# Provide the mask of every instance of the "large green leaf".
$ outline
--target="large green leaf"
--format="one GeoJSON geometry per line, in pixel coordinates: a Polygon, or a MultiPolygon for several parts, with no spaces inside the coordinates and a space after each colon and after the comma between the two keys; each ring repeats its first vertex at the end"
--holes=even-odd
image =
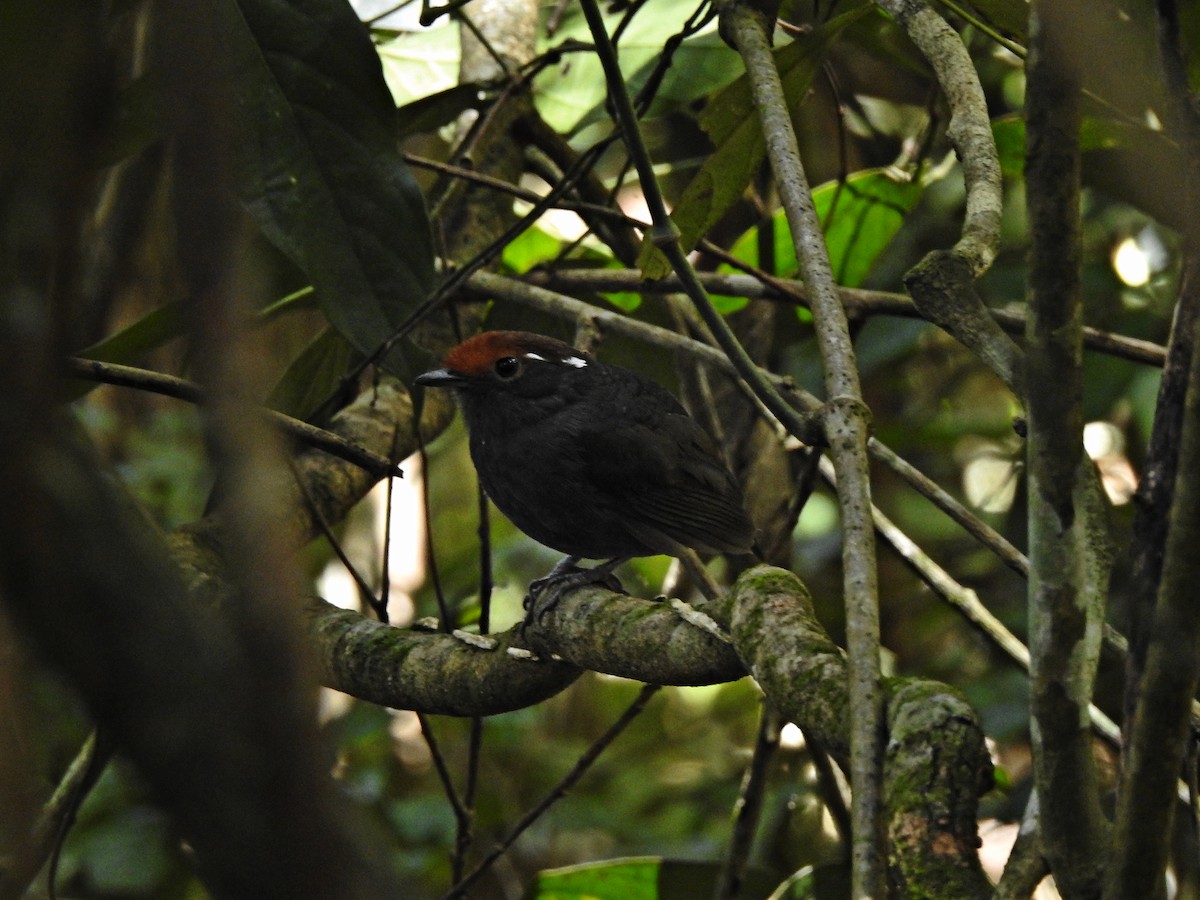
{"type": "MultiPolygon", "coordinates": [[[[539,874],[532,896],[541,900],[681,900],[712,895],[721,867],[719,863],[682,860],[654,857],[631,857],[603,861],[545,871],[539,874]]],[[[767,896],[775,886],[777,880],[760,869],[751,869],[746,875],[742,896],[767,896]]]]}
{"type": "Polygon", "coordinates": [[[981,14],[984,20],[996,27],[1003,33],[1023,42],[1027,39],[1029,12],[1029,3],[1025,0],[970,0],[969,6],[981,14]]]}
{"type": "MultiPolygon", "coordinates": [[[[906,216],[921,195],[922,186],[915,181],[898,179],[883,168],[856,172],[843,182],[828,182],[813,191],[814,204],[821,220],[834,274],[838,284],[849,287],[860,286],[874,263],[902,226],[906,216]]],[[[775,214],[775,251],[776,274],[788,278],[800,273],[789,226],[782,210],[775,214]]],[[[753,228],[740,237],[731,249],[735,256],[750,264],[757,262],[757,232],[753,228]]]]}
{"type": "MultiPolygon", "coordinates": [[[[606,106],[608,93],[599,59],[591,52],[564,52],[560,61],[540,74],[534,81],[534,100],[540,114],[559,132],[571,132],[609,117],[606,106]]],[[[738,55],[718,37],[715,19],[676,48],[671,65],[659,86],[648,114],[652,117],[703,97],[731,82],[742,68],[738,55]]],[[[680,31],[681,24],[692,7],[669,3],[644,4],[620,35],[618,47],[621,67],[632,94],[642,87],[663,56],[665,42],[680,31]]],[[[581,46],[591,45],[593,39],[578,4],[568,5],[553,36],[541,49],[575,40],[581,46]]],[[[604,16],[611,34],[625,13],[621,11],[604,16]]]]}
{"type": "Polygon", "coordinates": [[[269,407],[285,414],[310,421],[314,413],[334,394],[353,363],[360,357],[342,335],[332,328],[327,328],[312,341],[293,361],[276,385],[267,401],[269,407]]]}
{"type": "Polygon", "coordinates": [[[459,23],[449,19],[445,19],[432,27],[396,33],[375,48],[380,58],[384,75],[396,106],[404,106],[434,94],[451,89],[458,85],[460,55],[459,23]]]}
{"type": "MultiPolygon", "coordinates": [[[[227,39],[239,106],[248,133],[240,146],[239,182],[244,201],[266,236],[305,272],[329,321],[360,353],[371,354],[404,322],[430,293],[433,283],[432,240],[420,190],[395,148],[393,105],[369,34],[343,0],[236,0],[224,0],[229,24],[227,39]]],[[[424,363],[415,347],[402,342],[382,361],[387,370],[408,378],[424,363]]]]}
{"type": "MultiPolygon", "coordinates": [[[[685,189],[671,217],[681,232],[680,240],[685,251],[693,249],[699,240],[729,209],[742,194],[762,162],[765,152],[765,145],[760,119],[756,112],[748,78],[743,75],[719,93],[701,116],[700,123],[716,147],[685,189]]],[[[775,56],[789,110],[796,110],[809,89],[829,49],[845,27],[865,15],[873,7],[865,6],[853,10],[797,38],[776,52],[775,56]]],[[[647,239],[638,263],[646,278],[656,279],[669,274],[671,267],[664,254],[647,239]]]]}

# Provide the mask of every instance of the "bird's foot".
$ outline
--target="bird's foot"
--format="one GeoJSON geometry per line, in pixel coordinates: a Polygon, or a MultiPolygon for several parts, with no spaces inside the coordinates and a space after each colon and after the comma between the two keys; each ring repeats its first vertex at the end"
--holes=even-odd
{"type": "Polygon", "coordinates": [[[599,584],[616,593],[625,593],[619,580],[612,571],[627,559],[623,558],[613,559],[591,568],[578,567],[579,557],[565,557],[545,576],[530,583],[524,602],[526,613],[524,622],[525,626],[538,623],[556,607],[566,593],[578,587],[591,584],[599,584]]]}

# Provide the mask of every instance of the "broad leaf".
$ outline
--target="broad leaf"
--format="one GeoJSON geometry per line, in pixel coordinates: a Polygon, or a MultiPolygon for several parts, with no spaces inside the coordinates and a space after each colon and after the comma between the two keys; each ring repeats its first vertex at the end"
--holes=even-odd
{"type": "Polygon", "coordinates": [[[443,91],[453,88],[459,84],[460,52],[459,26],[456,21],[444,20],[438,25],[413,31],[400,32],[376,46],[386,81],[396,106],[401,107],[443,91]]]}
{"type": "MultiPolygon", "coordinates": [[[[922,185],[912,181],[897,180],[887,170],[875,169],[855,173],[843,182],[828,182],[813,191],[814,204],[822,223],[836,283],[849,287],[861,286],[875,261],[892,240],[903,224],[906,216],[921,195],[922,185]]],[[[775,213],[775,252],[776,273],[782,277],[790,277],[800,274],[790,230],[784,211],[775,213]]],[[[757,231],[752,229],[741,236],[731,248],[733,254],[751,265],[757,262],[757,231]]]]}
{"type": "MultiPolygon", "coordinates": [[[[534,82],[534,101],[540,114],[556,130],[567,133],[610,118],[606,108],[608,93],[600,61],[593,52],[564,52],[559,62],[539,75],[534,82]]],[[[739,56],[718,37],[715,19],[676,48],[671,64],[657,90],[649,115],[653,117],[707,95],[732,81],[741,69],[739,56]]],[[[620,35],[618,47],[620,64],[630,90],[634,95],[642,87],[663,56],[664,44],[680,31],[681,24],[692,7],[668,3],[644,4],[620,35]]],[[[545,50],[571,42],[578,46],[589,46],[593,40],[578,4],[569,4],[552,39],[539,49],[545,50]]],[[[625,13],[621,12],[604,16],[611,35],[625,13]]]]}
{"type": "MultiPolygon", "coordinates": [[[[744,75],[716,95],[699,121],[716,148],[685,189],[672,216],[681,233],[680,240],[685,251],[693,250],[699,240],[729,209],[745,190],[764,158],[765,144],[760,119],[755,108],[748,78],[744,75]]],[[[872,7],[859,7],[792,41],[775,54],[788,108],[796,111],[809,89],[830,47],[844,28],[867,13],[872,7]]],[[[658,279],[670,273],[671,267],[664,254],[647,240],[638,263],[647,279],[658,279]]]]}
{"type": "MultiPolygon", "coordinates": [[[[532,896],[541,900],[660,900],[681,900],[712,895],[721,869],[720,863],[700,862],[654,857],[630,857],[549,870],[540,873],[532,896]]],[[[751,869],[747,873],[742,895],[766,897],[775,886],[776,880],[760,869],[751,869]]]]}
{"type": "Polygon", "coordinates": [[[334,394],[355,360],[361,357],[339,332],[328,327],[310,343],[293,361],[275,387],[267,401],[269,407],[293,417],[311,421],[313,413],[334,394]]]}

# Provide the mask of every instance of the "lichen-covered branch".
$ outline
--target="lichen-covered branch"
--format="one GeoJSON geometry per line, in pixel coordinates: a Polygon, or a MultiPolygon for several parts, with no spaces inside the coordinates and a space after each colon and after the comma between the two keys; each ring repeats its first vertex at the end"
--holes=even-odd
{"type": "Polygon", "coordinates": [[[582,588],[569,594],[537,624],[523,630],[518,626],[485,638],[390,627],[317,600],[309,605],[310,632],[317,647],[327,685],[380,705],[442,715],[487,716],[533,705],[568,687],[584,668],[657,685],[706,685],[736,680],[746,673],[731,645],[684,617],[667,602],[649,602],[597,588],[582,588]]]}
{"type": "Polygon", "coordinates": [[[895,897],[990,898],[991,888],[978,860],[977,799],[992,788],[992,765],[985,748],[982,725],[963,694],[941,683],[918,679],[903,679],[888,683],[888,734],[884,773],[885,803],[889,844],[889,885],[895,897]]]}
{"type": "MultiPolygon", "coordinates": [[[[979,721],[961,694],[943,685],[911,679],[887,682],[887,751],[883,776],[884,804],[881,812],[889,837],[888,864],[889,886],[895,896],[970,898],[990,896],[990,888],[977,856],[976,801],[991,785],[991,766],[979,721]]],[[[849,689],[845,654],[827,636],[814,616],[808,591],[794,574],[761,565],[744,573],[730,593],[730,630],[734,645],[746,666],[779,712],[821,743],[844,769],[850,757],[849,689]]]]}
{"type": "Polygon", "coordinates": [[[822,361],[827,402],[824,417],[825,436],[838,477],[843,543],[843,578],[849,660],[852,769],[855,786],[852,807],[853,842],[852,877],[856,896],[878,895],[884,882],[883,837],[881,829],[882,697],[880,681],[878,589],[867,448],[871,416],[862,398],[855,355],[844,310],[840,302],[827,250],[769,40],[775,19],[772,5],[727,0],[719,4],[722,36],[741,54],[762,128],[771,168],[789,226],[809,296],[822,361]]]}
{"type": "Polygon", "coordinates": [[[509,649],[514,646],[513,633],[492,636],[478,644],[450,634],[392,627],[314,599],[308,608],[309,632],[316,648],[325,685],[383,706],[433,714],[463,716],[488,716],[534,705],[562,691],[582,673],[570,664],[510,654],[509,649]]]}
{"type": "Polygon", "coordinates": [[[676,607],[677,601],[651,602],[592,588],[575,591],[538,626],[529,628],[529,645],[543,653],[554,652],[573,664],[593,670],[646,682],[677,685],[701,685],[736,680],[746,672],[732,646],[700,625],[687,621],[687,617],[708,625],[704,619],[696,619],[691,610],[676,607]]]}

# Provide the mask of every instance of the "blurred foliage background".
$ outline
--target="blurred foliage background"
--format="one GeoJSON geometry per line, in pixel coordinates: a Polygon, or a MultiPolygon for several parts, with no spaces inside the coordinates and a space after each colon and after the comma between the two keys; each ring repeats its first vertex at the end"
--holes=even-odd
{"type": "MultiPolygon", "coordinates": [[[[915,51],[886,16],[859,3],[785,3],[779,45],[837,27],[796,112],[806,167],[818,190],[841,283],[877,291],[901,292],[903,273],[929,250],[954,241],[964,204],[961,178],[944,136],[944,110],[915,51]]],[[[665,689],[573,788],[500,861],[478,895],[520,897],[540,869],[608,858],[653,855],[712,862],[720,859],[761,710],[756,688],[745,680],[730,685],[665,689]]],[[[1014,397],[961,346],[920,320],[878,314],[854,321],[863,382],[878,437],[957,496],[1019,548],[1024,544],[1023,481],[1014,397]]],[[[471,723],[388,710],[330,693],[323,703],[329,758],[345,791],[370,812],[416,897],[437,897],[449,883],[456,824],[422,730],[431,730],[451,778],[462,780],[473,739],[471,723]]],[[[389,578],[393,623],[437,613],[430,566],[436,566],[446,598],[470,619],[477,603],[480,567],[479,509],[461,423],[429,446],[426,460],[409,460],[391,503],[391,560],[381,558],[387,494],[379,489],[336,534],[373,588],[389,578]]],[[[1083,217],[1087,325],[1154,342],[1165,342],[1178,280],[1176,238],[1137,185],[1155,172],[1112,173],[1124,150],[1155,138],[1138,111],[1095,104],[1083,217]]],[[[983,813],[997,823],[1012,822],[1022,808],[1029,777],[1027,683],[1021,670],[929,590],[893,553],[880,551],[884,643],[891,672],[939,678],[964,690],[982,717],[1000,768],[983,813]]],[[[550,789],[637,694],[637,684],[589,674],[551,702],[484,721],[474,833],[486,849],[550,789]]],[[[118,760],[88,797],[65,845],[59,871],[62,897],[205,897],[169,819],[156,810],[133,772],[118,760]]],[[[76,415],[153,519],[166,530],[203,515],[212,486],[196,411],[187,404],[104,386],[75,402],[76,415]]],[[[1019,311],[1024,301],[1027,243],[1022,180],[1023,2],[978,3],[966,9],[940,7],[964,37],[984,84],[1004,165],[1006,201],[1002,254],[980,285],[989,306],[1019,311]]],[[[457,92],[459,24],[450,16],[425,29],[413,24],[414,3],[383,18],[364,3],[356,10],[368,21],[411,153],[447,160],[464,94],[457,92]]],[[[713,148],[700,123],[714,95],[738,76],[741,65],[710,24],[681,43],[643,121],[669,199],[675,204],[713,148]]],[[[1128,546],[1130,499],[1145,448],[1159,373],[1145,364],[1090,351],[1087,356],[1088,450],[1104,474],[1117,550],[1128,546]]],[[[576,43],[589,39],[575,4],[544,3],[540,32],[545,65],[532,84],[537,112],[578,151],[611,130],[598,63],[576,43]]],[[[910,489],[880,469],[872,487],[877,505],[1020,636],[1027,616],[1025,583],[910,489]]],[[[812,758],[790,732],[772,771],[766,824],[755,851],[755,864],[779,872],[839,860],[843,851],[817,791],[812,758]]],[[[9,761],[41,774],[32,796],[54,783],[87,729],[81,709],[54,675],[23,654],[8,672],[10,722],[37,721],[43,746],[25,747],[9,761]]],[[[792,537],[793,566],[812,590],[822,623],[841,640],[841,578],[836,504],[820,486],[804,509],[792,537]]],[[[788,277],[798,274],[768,182],[763,178],[707,231],[709,239],[748,264],[788,277]]],[[[504,248],[502,269],[517,274],[552,266],[621,267],[571,213],[553,213],[504,248]]],[[[652,1],[612,5],[609,24],[629,23],[618,44],[632,88],[644,84],[692,6],[652,1]]],[[[524,586],[556,560],[492,513],[490,546],[495,575],[493,629],[518,620],[524,586]]],[[[770,353],[773,367],[820,395],[820,361],[806,310],[781,306],[770,353]]],[[[94,341],[143,319],[156,305],[172,275],[150,241],[110,319],[90,325],[94,341]]],[[[321,316],[302,309],[264,323],[280,378],[320,327],[321,316]]],[[[306,563],[315,589],[334,602],[357,603],[353,587],[325,541],[308,549],[306,563]]],[[[600,354],[675,384],[670,358],[613,338],[600,354]]],[[[563,324],[512,305],[496,304],[487,323],[573,337],[563,324]]],[[[651,558],[633,563],[623,581],[633,594],[657,594],[668,562],[651,558]]],[[[303,288],[302,277],[263,244],[268,296],[303,288]]],[[[187,371],[178,342],[163,341],[141,361],[150,368],[187,371]]],[[[1104,667],[1096,702],[1119,717],[1120,673],[1104,667]]],[[[628,181],[624,154],[611,148],[596,170],[609,188],[628,181]]],[[[635,294],[605,298],[633,316],[656,317],[655,304],[635,294]]],[[[1120,622],[1123,564],[1117,561],[1111,615],[1120,622]]],[[[617,192],[628,213],[641,217],[632,188],[617,192]]],[[[729,270],[722,258],[700,252],[700,268],[729,270]]],[[[524,187],[544,193],[547,183],[528,175],[524,187]]],[[[423,189],[432,189],[435,177],[417,170],[423,189]]]]}

